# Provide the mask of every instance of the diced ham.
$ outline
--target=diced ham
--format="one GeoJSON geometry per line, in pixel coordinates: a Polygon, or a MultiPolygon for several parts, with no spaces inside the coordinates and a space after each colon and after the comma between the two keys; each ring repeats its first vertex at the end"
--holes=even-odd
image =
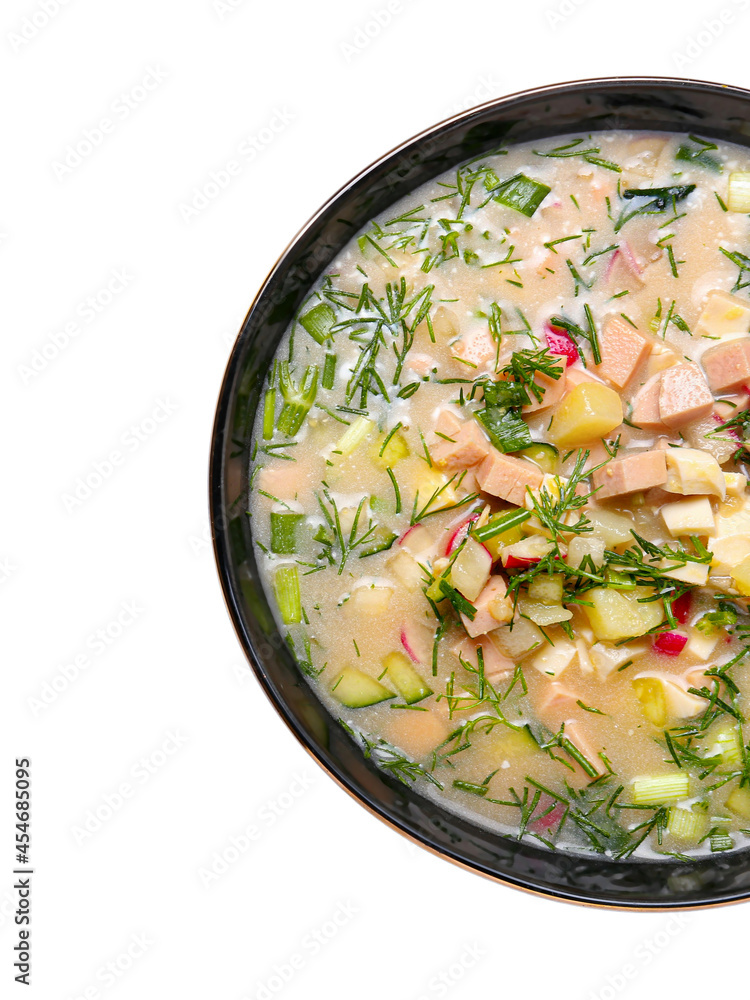
{"type": "Polygon", "coordinates": [[[708,383],[713,392],[723,392],[739,388],[750,381],[750,336],[731,340],[726,343],[712,347],[705,351],[701,359],[708,383]]]}
{"type": "Polygon", "coordinates": [[[558,729],[560,720],[575,707],[580,696],[558,681],[552,681],[544,687],[542,695],[538,703],[537,710],[540,717],[545,721],[557,719],[557,725],[553,727],[558,729]]]}
{"type": "Polygon", "coordinates": [[[592,367],[594,372],[620,390],[626,386],[637,369],[650,352],[650,347],[647,340],[620,317],[611,317],[604,325],[599,338],[602,360],[600,364],[592,367]]]}
{"type": "Polygon", "coordinates": [[[636,426],[645,430],[664,431],[668,429],[661,418],[659,404],[663,372],[660,371],[647,380],[634,396],[631,420],[636,426]]]}
{"type": "Polygon", "coordinates": [[[430,454],[433,461],[438,467],[451,469],[468,468],[480,462],[488,453],[490,445],[476,421],[470,420],[464,423],[451,441],[439,437],[434,445],[430,449],[430,454]]]}
{"type": "Polygon", "coordinates": [[[588,383],[599,382],[600,380],[593,377],[588,371],[581,367],[575,366],[568,369],[566,376],[566,390],[569,391],[581,384],[588,383]]]}
{"type": "Polygon", "coordinates": [[[499,574],[491,577],[474,603],[476,613],[473,622],[469,617],[462,613],[461,618],[468,635],[473,638],[487,633],[510,621],[513,614],[513,605],[511,600],[506,597],[507,587],[505,579],[499,574]]]}
{"type": "Polygon", "coordinates": [[[665,451],[656,449],[614,459],[593,474],[593,486],[598,489],[595,496],[599,499],[640,491],[665,484],[667,480],[667,472],[665,451]]]}
{"type": "Polygon", "coordinates": [[[476,475],[481,490],[518,506],[524,506],[527,487],[537,491],[542,486],[543,472],[531,462],[504,454],[490,445],[488,454],[477,468],[476,475]]]}
{"type": "Polygon", "coordinates": [[[410,352],[408,358],[408,366],[418,375],[422,377],[427,377],[437,367],[437,363],[431,355],[420,353],[410,352]]]}
{"type": "Polygon", "coordinates": [[[585,735],[583,731],[583,726],[581,722],[577,720],[569,720],[565,722],[564,735],[580,752],[586,759],[596,770],[598,775],[606,774],[606,768],[598,752],[585,735]]]}
{"type": "Polygon", "coordinates": [[[567,390],[566,357],[556,356],[559,360],[558,366],[562,372],[558,380],[541,373],[536,373],[534,380],[539,386],[545,390],[541,400],[537,401],[532,392],[528,392],[532,400],[530,404],[524,405],[521,412],[528,413],[535,412],[549,407],[558,403],[567,390]]]}
{"type": "Polygon", "coordinates": [[[453,358],[477,367],[496,356],[497,346],[488,329],[478,329],[464,335],[450,347],[453,358]]]}
{"type": "Polygon", "coordinates": [[[441,409],[438,414],[434,430],[445,437],[454,438],[458,433],[463,425],[463,421],[449,409],[441,409]]]}
{"type": "Polygon", "coordinates": [[[479,639],[466,638],[453,648],[453,652],[459,659],[471,664],[474,668],[478,668],[478,648],[482,649],[483,659],[486,679],[494,686],[509,678],[513,674],[515,667],[514,661],[500,653],[490,638],[479,639]]]}
{"type": "Polygon", "coordinates": [[[702,418],[712,411],[714,403],[713,395],[699,367],[691,362],[684,362],[667,369],[662,374],[659,402],[660,415],[664,424],[673,429],[679,428],[692,421],[702,418]]]}

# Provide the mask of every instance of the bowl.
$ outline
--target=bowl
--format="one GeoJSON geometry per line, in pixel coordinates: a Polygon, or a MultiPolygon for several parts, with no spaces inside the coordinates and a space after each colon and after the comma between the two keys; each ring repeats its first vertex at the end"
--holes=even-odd
{"type": "Polygon", "coordinates": [[[230,358],[219,396],[210,457],[210,496],[212,531],[221,584],[235,630],[260,684],[291,731],[329,775],[376,816],[422,846],[463,867],[503,883],[548,897],[617,908],[646,909],[694,908],[737,901],[750,896],[750,857],[742,850],[685,862],[674,859],[612,861],[603,856],[566,853],[494,833],[469,819],[454,814],[379,770],[360,750],[324,706],[300,672],[277,629],[258,573],[246,509],[249,444],[265,375],[280,339],[310,286],[358,230],[389,205],[429,179],[504,142],[527,142],[566,133],[620,128],[688,132],[750,146],[750,91],[699,81],[664,78],[607,78],[566,83],[507,96],[456,116],[426,130],[379,159],[338,191],[299,232],[272,270],[248,312],[230,358]]]}

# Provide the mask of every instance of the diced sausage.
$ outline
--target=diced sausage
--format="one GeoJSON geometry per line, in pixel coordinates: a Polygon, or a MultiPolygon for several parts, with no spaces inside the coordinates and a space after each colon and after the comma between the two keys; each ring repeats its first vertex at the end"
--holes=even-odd
{"type": "Polygon", "coordinates": [[[574,708],[580,696],[558,681],[553,681],[545,686],[537,707],[538,714],[542,719],[551,721],[557,718],[557,725],[553,728],[558,728],[560,722],[564,716],[574,708]]]}
{"type": "Polygon", "coordinates": [[[476,470],[477,481],[483,491],[518,506],[524,506],[527,486],[536,491],[542,486],[543,472],[532,463],[503,453],[491,446],[488,453],[476,470]]]}
{"type": "Polygon", "coordinates": [[[701,359],[708,383],[714,393],[723,392],[741,387],[750,380],[750,337],[744,337],[735,339],[708,349],[704,353],[701,359]]]}
{"type": "Polygon", "coordinates": [[[441,409],[438,414],[437,420],[435,426],[435,432],[447,437],[454,439],[463,425],[463,421],[450,410],[446,409],[441,409]]]}
{"type": "Polygon", "coordinates": [[[591,376],[586,370],[581,367],[574,365],[567,370],[566,375],[566,390],[569,391],[574,388],[583,383],[589,383],[599,381],[591,376]]]}
{"type": "Polygon", "coordinates": [[[599,499],[626,494],[647,489],[665,484],[667,480],[667,470],[664,450],[652,450],[614,459],[593,474],[593,484],[597,491],[594,496],[599,499]]]}
{"type": "Polygon", "coordinates": [[[561,371],[560,377],[555,379],[540,373],[536,373],[534,381],[545,390],[542,399],[538,402],[531,392],[528,393],[532,401],[521,409],[525,413],[535,412],[557,404],[561,399],[567,390],[566,358],[555,355],[559,360],[558,366],[561,371]]]}
{"type": "Polygon", "coordinates": [[[659,408],[662,421],[670,428],[677,429],[690,422],[705,416],[713,409],[714,401],[712,393],[699,367],[691,362],[685,362],[666,369],[662,374],[661,387],[659,397],[659,408]]]}
{"type": "Polygon", "coordinates": [[[513,614],[513,608],[512,601],[506,596],[507,586],[504,578],[500,575],[493,575],[488,581],[474,604],[477,611],[473,620],[462,613],[461,618],[468,635],[473,638],[487,633],[510,621],[513,614]]]}
{"type": "Polygon", "coordinates": [[[473,366],[477,367],[496,356],[497,346],[488,329],[479,329],[464,335],[457,341],[451,345],[450,349],[453,356],[461,362],[468,362],[461,367],[473,366]]]}
{"type": "Polygon", "coordinates": [[[486,638],[476,639],[467,638],[452,649],[459,659],[471,664],[474,668],[478,668],[478,648],[482,649],[483,660],[486,679],[494,686],[511,676],[515,668],[514,661],[500,653],[491,639],[486,638]]]}
{"type": "Polygon", "coordinates": [[[577,720],[569,720],[565,722],[564,735],[579,751],[596,770],[598,775],[606,774],[606,768],[598,752],[584,733],[582,723],[577,720]]]}
{"type": "Polygon", "coordinates": [[[661,418],[659,404],[663,372],[660,371],[647,380],[634,396],[631,420],[637,427],[645,430],[664,431],[668,429],[661,418]]]}
{"type": "Polygon", "coordinates": [[[469,420],[462,425],[451,441],[438,437],[437,442],[430,448],[430,454],[433,461],[439,467],[452,469],[467,468],[477,464],[488,454],[490,447],[489,443],[477,423],[473,420],[469,420]]]}
{"type": "Polygon", "coordinates": [[[648,356],[650,349],[648,341],[620,317],[612,317],[606,321],[599,338],[602,360],[600,364],[593,366],[592,370],[620,390],[626,386],[641,363],[648,356]]]}

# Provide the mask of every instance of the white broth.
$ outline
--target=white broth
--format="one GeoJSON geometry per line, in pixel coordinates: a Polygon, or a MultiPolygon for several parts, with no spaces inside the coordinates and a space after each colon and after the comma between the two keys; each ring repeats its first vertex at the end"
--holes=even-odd
{"type": "Polygon", "coordinates": [[[369,757],[392,776],[504,835],[534,838],[552,848],[601,853],[614,858],[662,853],[684,857],[742,847],[750,824],[750,761],[743,729],[750,685],[750,499],[747,476],[750,440],[750,156],[744,148],[695,136],[617,131],[565,137],[495,151],[441,176],[394,205],[354,238],[311,292],[279,347],[254,429],[248,513],[269,598],[303,674],[369,757]]]}

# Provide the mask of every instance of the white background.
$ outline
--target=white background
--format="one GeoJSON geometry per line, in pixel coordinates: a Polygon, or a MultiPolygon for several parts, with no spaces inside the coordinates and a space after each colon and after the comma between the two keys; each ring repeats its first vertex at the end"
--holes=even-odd
{"type": "Polygon", "coordinates": [[[216,395],[234,336],[262,279],[293,234],[331,193],[382,152],[456,110],[511,91],[566,79],[612,74],[684,75],[750,86],[747,52],[750,2],[555,0],[449,2],[445,0],[329,0],[263,3],[258,0],[4,0],[0,14],[2,156],[0,160],[0,400],[4,457],[0,543],[0,609],[3,635],[0,794],[0,993],[43,998],[185,998],[452,997],[525,995],[570,998],[729,994],[746,987],[746,908],[732,907],[679,917],[600,911],[547,901],[484,881],[413,847],[364,811],[317,768],[277,718],[243,661],[220,595],[207,528],[207,458],[216,395]],[[12,982],[12,785],[15,756],[33,758],[33,986],[12,982]],[[186,207],[231,159],[240,165],[224,190],[191,213],[186,207]],[[78,479],[101,483],[83,500],[78,479]]]}

